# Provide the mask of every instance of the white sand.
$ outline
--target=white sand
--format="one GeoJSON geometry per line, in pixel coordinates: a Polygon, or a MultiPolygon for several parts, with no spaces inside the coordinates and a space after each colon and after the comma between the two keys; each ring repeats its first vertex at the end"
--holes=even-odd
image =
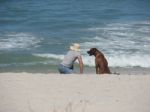
{"type": "Polygon", "coordinates": [[[18,73],[0,73],[0,112],[150,112],[150,75],[100,75],[102,76],[94,75],[70,75],[48,74],[40,74],[18,73]]]}

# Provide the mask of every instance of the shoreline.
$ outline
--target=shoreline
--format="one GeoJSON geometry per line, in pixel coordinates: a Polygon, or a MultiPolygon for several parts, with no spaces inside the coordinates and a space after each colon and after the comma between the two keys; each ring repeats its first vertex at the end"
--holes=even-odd
{"type": "MultiPolygon", "coordinates": [[[[0,74],[3,73],[23,73],[21,72],[25,73],[23,72],[28,73],[32,73],[36,74],[38,73],[45,74],[49,74],[53,73],[55,74],[59,74],[58,69],[57,71],[57,67],[48,67],[44,68],[44,67],[42,68],[28,68],[30,69],[23,68],[19,69],[21,68],[16,69],[18,68],[14,69],[15,68],[10,69],[6,69],[6,70],[1,68],[0,70],[0,74]]],[[[112,74],[116,74],[121,75],[125,74],[132,75],[149,75],[150,73],[150,68],[136,67],[109,67],[112,74]]],[[[93,67],[85,66],[84,69],[84,74],[90,75],[91,74],[96,74],[95,67],[93,67]]],[[[74,71],[75,73],[73,74],[78,74],[79,72],[79,67],[77,66],[76,65],[74,71]]]]}
{"type": "Polygon", "coordinates": [[[88,75],[84,74],[82,75],[78,74],[66,75],[62,75],[55,73],[46,74],[36,73],[28,73],[22,72],[24,73],[0,73],[0,90],[1,88],[0,97],[0,111],[3,112],[62,112],[150,112],[149,104],[150,106],[150,99],[149,95],[150,91],[150,75],[130,75],[126,74],[118,75],[113,75],[115,74],[109,75],[108,74],[100,75],[92,74],[88,75]]]}
{"type": "MultiPolygon", "coordinates": [[[[14,73],[20,73],[24,72],[29,73],[36,73],[47,74],[52,73],[59,74],[58,69],[57,71],[57,67],[56,65],[54,66],[44,66],[40,67],[42,66],[35,67],[37,66],[33,67],[26,67],[28,68],[21,67],[17,68],[19,67],[12,68],[6,67],[8,68],[0,68],[0,73],[9,73],[7,72],[14,73]]],[[[112,74],[120,74],[118,75],[126,74],[130,75],[137,74],[149,75],[150,73],[150,68],[138,67],[109,67],[112,74]]],[[[95,69],[95,67],[94,66],[90,67],[91,66],[85,66],[84,69],[84,74],[96,74],[95,69]]],[[[78,74],[79,72],[79,66],[75,65],[74,70],[75,74],[78,74]]]]}

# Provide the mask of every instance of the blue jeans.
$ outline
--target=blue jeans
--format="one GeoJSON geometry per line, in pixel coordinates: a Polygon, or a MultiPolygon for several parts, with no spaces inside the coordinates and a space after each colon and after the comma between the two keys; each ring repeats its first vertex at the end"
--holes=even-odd
{"type": "Polygon", "coordinates": [[[72,74],[73,73],[73,69],[65,66],[61,64],[59,64],[58,69],[61,74],[72,74]]]}

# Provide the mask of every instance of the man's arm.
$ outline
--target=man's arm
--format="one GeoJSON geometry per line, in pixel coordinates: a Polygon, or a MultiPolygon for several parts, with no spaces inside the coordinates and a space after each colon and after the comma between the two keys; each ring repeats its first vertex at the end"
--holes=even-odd
{"type": "Polygon", "coordinates": [[[83,63],[81,55],[80,57],[78,57],[79,64],[80,68],[80,73],[83,74],[83,63]]]}

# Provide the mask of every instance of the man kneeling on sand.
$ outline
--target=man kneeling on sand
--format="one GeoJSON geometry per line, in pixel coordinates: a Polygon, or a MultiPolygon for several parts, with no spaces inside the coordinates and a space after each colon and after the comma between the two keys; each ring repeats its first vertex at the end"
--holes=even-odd
{"type": "Polygon", "coordinates": [[[74,66],[73,68],[74,65],[74,63],[77,59],[78,60],[80,68],[80,74],[84,73],[83,72],[83,64],[82,57],[80,51],[80,44],[76,43],[74,43],[71,47],[70,45],[70,50],[68,52],[65,56],[62,62],[59,64],[58,69],[61,74],[73,74],[74,73],[73,70],[74,66]]]}

